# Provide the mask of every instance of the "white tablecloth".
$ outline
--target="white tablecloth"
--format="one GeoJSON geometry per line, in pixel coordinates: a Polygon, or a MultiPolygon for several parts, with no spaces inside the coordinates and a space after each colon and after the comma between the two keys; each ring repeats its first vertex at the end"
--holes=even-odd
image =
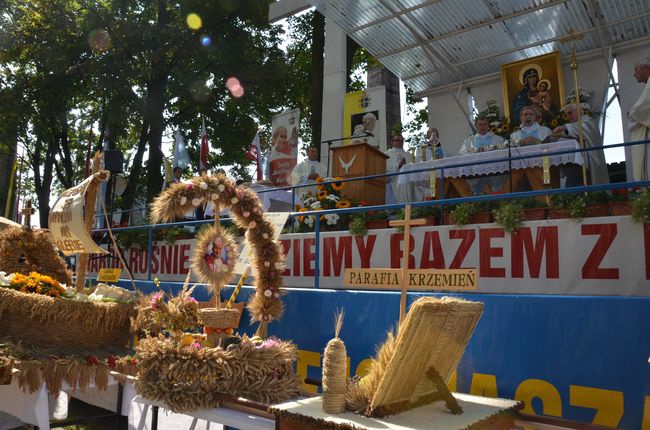
{"type": "MultiPolygon", "coordinates": [[[[474,164],[476,162],[503,159],[508,157],[508,149],[495,150],[461,155],[405,165],[399,172],[405,173],[399,176],[398,184],[403,184],[417,182],[425,182],[429,185],[429,172],[410,172],[421,169],[437,169],[440,176],[440,169],[444,169],[444,177],[454,177],[495,174],[508,172],[510,167],[508,161],[496,161],[492,163],[474,164]],[[463,163],[468,165],[457,167],[446,167],[463,163]]],[[[532,155],[545,155],[550,152],[563,151],[574,149],[580,149],[578,142],[574,140],[561,140],[556,142],[511,148],[512,157],[532,155]]],[[[555,166],[565,164],[583,164],[581,154],[577,152],[567,154],[549,155],[550,164],[555,166]]],[[[520,169],[532,167],[543,167],[543,157],[512,160],[512,169],[520,169]]]]}
{"type": "MultiPolygon", "coordinates": [[[[67,419],[68,402],[70,397],[77,398],[87,403],[106,409],[115,411],[117,400],[117,381],[110,375],[108,390],[100,391],[92,386],[83,391],[79,390],[71,390],[69,385],[65,381],[57,399],[49,395],[44,383],[35,393],[29,393],[18,386],[17,378],[13,378],[10,385],[0,385],[0,411],[4,412],[25,423],[36,425],[42,430],[50,430],[49,419],[67,419]]],[[[135,393],[133,385],[129,383],[124,386],[122,406],[122,416],[129,416],[129,408],[135,393]]],[[[7,425],[16,426],[15,420],[9,425],[10,417],[4,419],[0,418],[0,429],[6,428],[3,421],[7,421],[7,425]]]]}

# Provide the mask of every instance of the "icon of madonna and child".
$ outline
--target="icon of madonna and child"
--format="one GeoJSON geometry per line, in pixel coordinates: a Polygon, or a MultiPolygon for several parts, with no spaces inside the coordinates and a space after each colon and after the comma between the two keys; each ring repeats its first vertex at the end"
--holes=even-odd
{"type": "Polygon", "coordinates": [[[204,259],[210,271],[217,272],[227,271],[230,255],[229,256],[231,250],[230,246],[225,244],[223,238],[220,236],[215,236],[211,242],[209,242],[205,250],[204,259]]]}

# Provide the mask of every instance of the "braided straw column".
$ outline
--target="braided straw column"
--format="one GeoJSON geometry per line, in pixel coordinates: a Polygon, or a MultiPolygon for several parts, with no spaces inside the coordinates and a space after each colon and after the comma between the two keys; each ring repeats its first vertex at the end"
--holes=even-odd
{"type": "Polygon", "coordinates": [[[347,360],[347,354],[344,342],[338,337],[343,323],[343,311],[336,318],[335,338],[329,341],[324,351],[323,370],[322,380],[323,388],[323,408],[325,412],[333,414],[345,412],[345,399],[347,388],[346,374],[347,360]]]}

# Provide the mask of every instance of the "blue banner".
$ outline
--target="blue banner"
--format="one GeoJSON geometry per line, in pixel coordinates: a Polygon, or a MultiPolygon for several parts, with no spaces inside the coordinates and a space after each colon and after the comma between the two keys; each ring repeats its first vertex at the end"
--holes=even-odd
{"type": "MultiPolygon", "coordinates": [[[[449,387],[454,391],[521,400],[526,403],[525,412],[559,417],[618,428],[638,429],[649,424],[650,416],[650,298],[592,296],[588,297],[481,294],[453,294],[462,298],[485,303],[484,312],[449,387]]],[[[269,323],[269,334],[294,341],[300,349],[298,372],[302,377],[321,379],[322,352],[326,344],[334,335],[334,320],[337,310],[345,309],[345,320],[340,336],[345,343],[350,361],[350,374],[364,374],[376,347],[385,340],[387,330],[394,328],[399,316],[399,292],[291,289],[284,298],[285,312],[282,320],[269,323]]],[[[249,326],[249,314],[244,312],[239,331],[252,335],[256,326],[249,326]]],[[[246,301],[253,288],[243,288],[237,301],[246,301]]],[[[207,293],[201,288],[196,297],[207,301],[207,293]]],[[[408,294],[409,304],[424,294],[408,294]]],[[[226,288],[221,294],[226,301],[233,288],[226,288]]],[[[176,290],[179,284],[165,284],[162,288],[176,290]]],[[[153,291],[150,283],[139,282],[146,290],[153,291]]],[[[307,386],[315,392],[316,386],[307,386]]]]}

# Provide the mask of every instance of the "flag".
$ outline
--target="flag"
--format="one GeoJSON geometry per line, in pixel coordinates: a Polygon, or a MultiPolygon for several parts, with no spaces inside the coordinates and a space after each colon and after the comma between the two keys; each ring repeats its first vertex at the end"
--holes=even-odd
{"type": "MultiPolygon", "coordinates": [[[[173,168],[178,167],[185,169],[190,163],[190,158],[187,147],[181,134],[179,129],[177,130],[175,136],[175,143],[174,147],[173,160],[172,164],[173,168]]],[[[204,155],[201,155],[202,160],[204,155]]],[[[203,149],[201,150],[202,154],[203,154],[203,149]]],[[[206,140],[207,142],[207,135],[206,140]]]]}
{"type": "Polygon", "coordinates": [[[208,162],[207,162],[209,150],[208,138],[205,126],[205,121],[203,118],[202,127],[201,139],[200,162],[200,169],[208,169],[208,162]]]}
{"type": "Polygon", "coordinates": [[[259,135],[257,131],[253,140],[250,144],[249,149],[246,154],[246,157],[251,160],[256,162],[257,180],[259,181],[263,179],[263,175],[261,165],[261,152],[259,135]]]}
{"type": "Polygon", "coordinates": [[[92,130],[92,123],[91,126],[89,134],[89,139],[86,156],[85,165],[85,174],[84,178],[87,178],[91,173],[91,152],[93,135],[92,130]]]}

